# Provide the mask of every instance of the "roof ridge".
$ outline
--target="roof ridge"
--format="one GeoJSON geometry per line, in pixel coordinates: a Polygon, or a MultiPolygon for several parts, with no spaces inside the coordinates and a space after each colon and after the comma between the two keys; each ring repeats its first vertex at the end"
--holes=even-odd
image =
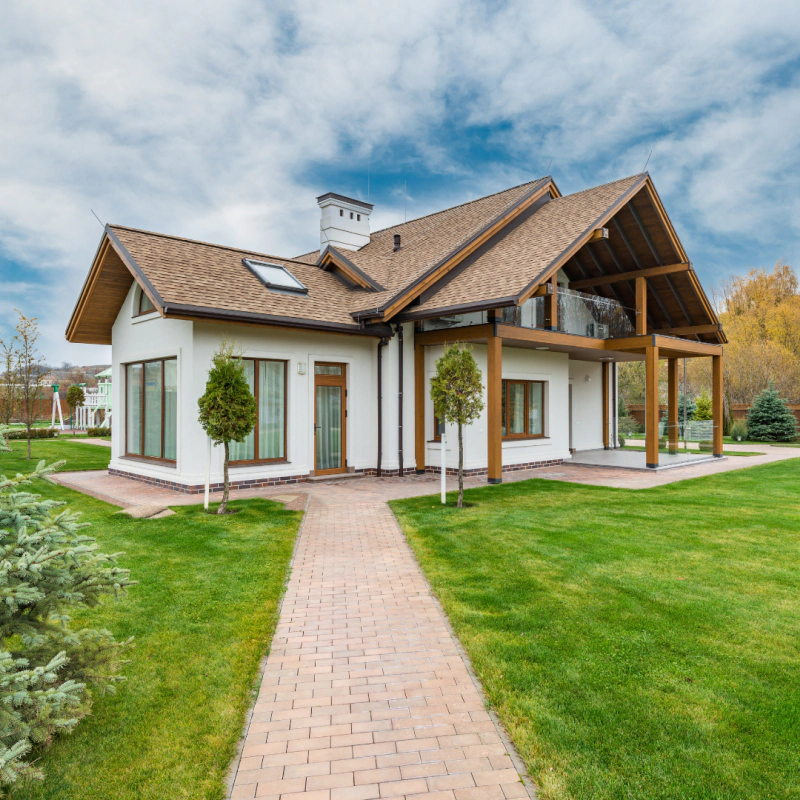
{"type": "Polygon", "coordinates": [[[643,176],[649,176],[649,173],[645,172],[642,173],[634,174],[610,181],[606,183],[591,187],[569,194],[563,195],[558,198],[554,198],[555,201],[562,200],[610,186],[614,184],[628,180],[641,178],[643,176]]]}
{"type": "Polygon", "coordinates": [[[304,264],[308,267],[308,262],[299,261],[299,257],[287,257],[274,255],[248,249],[240,248],[224,245],[183,237],[136,228],[128,226],[113,224],[107,226],[115,230],[123,230],[155,237],[205,246],[237,253],[241,253],[291,262],[304,264]]]}
{"type": "Polygon", "coordinates": [[[535,180],[509,187],[505,189],[476,198],[472,200],[432,212],[413,219],[371,232],[372,235],[391,230],[398,227],[422,220],[476,203],[525,186],[530,186],[548,179],[552,180],[552,176],[546,175],[535,180]]]}

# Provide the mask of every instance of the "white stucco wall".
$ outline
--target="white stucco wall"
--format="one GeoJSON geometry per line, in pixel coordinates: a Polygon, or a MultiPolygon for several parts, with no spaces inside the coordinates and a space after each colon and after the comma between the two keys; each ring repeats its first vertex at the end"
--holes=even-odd
{"type": "MultiPolygon", "coordinates": [[[[287,462],[231,467],[232,481],[307,475],[314,470],[314,363],[322,360],[347,364],[347,468],[357,470],[374,468],[377,463],[377,338],[297,330],[163,319],[156,313],[142,317],[132,317],[137,288],[132,288],[113,327],[113,378],[116,399],[111,468],[199,487],[205,480],[207,440],[197,420],[197,400],[203,393],[212,356],[224,335],[240,343],[248,357],[287,360],[287,462]],[[177,457],[175,466],[124,457],[125,413],[125,363],[163,357],[178,358],[178,416],[177,457]],[[299,374],[298,364],[305,364],[305,374],[299,374]]],[[[577,451],[602,447],[602,364],[570,360],[567,354],[503,347],[503,378],[545,381],[545,438],[503,442],[503,465],[509,465],[569,458],[569,385],[573,394],[573,446],[577,451]]],[[[383,350],[383,469],[395,471],[398,467],[399,337],[395,335],[383,350]]],[[[403,350],[403,462],[405,470],[415,469],[414,368],[414,325],[405,323],[403,350]]],[[[485,468],[488,459],[486,410],[465,432],[465,468],[485,468]]],[[[442,445],[433,441],[433,407],[425,391],[426,466],[440,466],[442,445]]],[[[456,468],[458,458],[455,426],[447,429],[447,467],[456,468]]],[[[425,356],[425,379],[430,380],[443,347],[428,347],[425,356]]],[[[222,481],[222,448],[212,449],[211,483],[222,481]]],[[[476,345],[473,352],[483,376],[487,373],[487,347],[476,345]]]]}
{"type": "MultiPolygon", "coordinates": [[[[541,438],[503,442],[503,466],[534,462],[570,458],[568,418],[568,388],[571,363],[567,354],[508,347],[503,347],[503,379],[536,380],[545,381],[545,436],[541,438]]],[[[487,426],[486,408],[481,417],[464,431],[464,465],[466,469],[486,467],[488,457],[487,426]]],[[[433,441],[433,408],[427,392],[426,412],[426,464],[437,467],[441,462],[441,444],[433,441]]],[[[457,426],[448,426],[447,431],[447,468],[456,468],[458,464],[457,426]]],[[[425,370],[428,381],[433,377],[436,361],[444,351],[442,347],[427,348],[425,370]]],[[[486,346],[476,345],[472,351],[484,377],[488,370],[486,346]]],[[[602,410],[601,406],[596,419],[599,431],[602,410]]],[[[592,411],[587,403],[587,411],[592,411]]]]}
{"type": "Polygon", "coordinates": [[[572,360],[569,363],[569,381],[572,386],[572,408],[573,448],[578,451],[603,448],[602,411],[602,364],[597,362],[587,362],[572,360]]]}
{"type": "Polygon", "coordinates": [[[112,454],[110,468],[175,482],[181,465],[186,465],[192,447],[182,423],[186,416],[185,408],[192,393],[193,363],[193,323],[189,321],[164,319],[156,312],[134,318],[134,304],[138,299],[138,285],[134,283],[112,328],[112,380],[114,388],[114,414],[112,424],[112,454]],[[177,468],[155,462],[136,461],[125,457],[125,424],[126,402],[125,363],[166,357],[177,357],[178,385],[177,468]]]}

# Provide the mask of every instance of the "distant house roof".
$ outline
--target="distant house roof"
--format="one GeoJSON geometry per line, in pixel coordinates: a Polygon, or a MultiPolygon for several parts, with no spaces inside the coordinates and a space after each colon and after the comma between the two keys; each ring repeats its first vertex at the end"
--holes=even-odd
{"type": "Polygon", "coordinates": [[[635,307],[634,279],[611,282],[608,276],[644,270],[655,302],[648,304],[651,329],[681,332],[692,326],[702,332],[691,334],[705,341],[724,342],[724,335],[647,173],[562,197],[549,176],[371,234],[369,243],[356,252],[329,249],[286,258],[109,224],[67,330],[68,340],[110,344],[111,328],[134,279],[163,316],[285,326],[370,335],[386,334],[386,323],[402,319],[418,319],[461,310],[517,305],[561,269],[571,282],[584,286],[593,279],[601,281],[592,291],[635,307]],[[288,270],[308,291],[302,294],[269,290],[245,264],[244,259],[270,263],[288,270]],[[673,264],[683,264],[682,271],[667,272],[673,264]],[[594,238],[599,228],[605,228],[603,239],[594,238]],[[395,250],[395,236],[400,235],[400,248],[395,250]]]}

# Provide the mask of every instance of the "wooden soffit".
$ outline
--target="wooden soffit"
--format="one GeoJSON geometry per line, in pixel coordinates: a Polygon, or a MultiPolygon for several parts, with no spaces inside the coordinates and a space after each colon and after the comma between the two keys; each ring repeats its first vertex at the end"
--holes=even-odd
{"type": "Polygon", "coordinates": [[[163,301],[127,251],[107,225],[103,237],[69,322],[65,335],[69,342],[92,344],[112,344],[112,328],[133,282],[137,281],[159,312],[163,314],[163,301]]]}

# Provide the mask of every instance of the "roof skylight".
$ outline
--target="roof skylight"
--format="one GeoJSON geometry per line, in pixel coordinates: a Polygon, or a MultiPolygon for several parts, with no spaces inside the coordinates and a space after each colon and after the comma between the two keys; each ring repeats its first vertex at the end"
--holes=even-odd
{"type": "Polygon", "coordinates": [[[307,294],[308,290],[287,268],[281,265],[249,259],[243,259],[243,263],[271,290],[301,294],[307,294]]]}

